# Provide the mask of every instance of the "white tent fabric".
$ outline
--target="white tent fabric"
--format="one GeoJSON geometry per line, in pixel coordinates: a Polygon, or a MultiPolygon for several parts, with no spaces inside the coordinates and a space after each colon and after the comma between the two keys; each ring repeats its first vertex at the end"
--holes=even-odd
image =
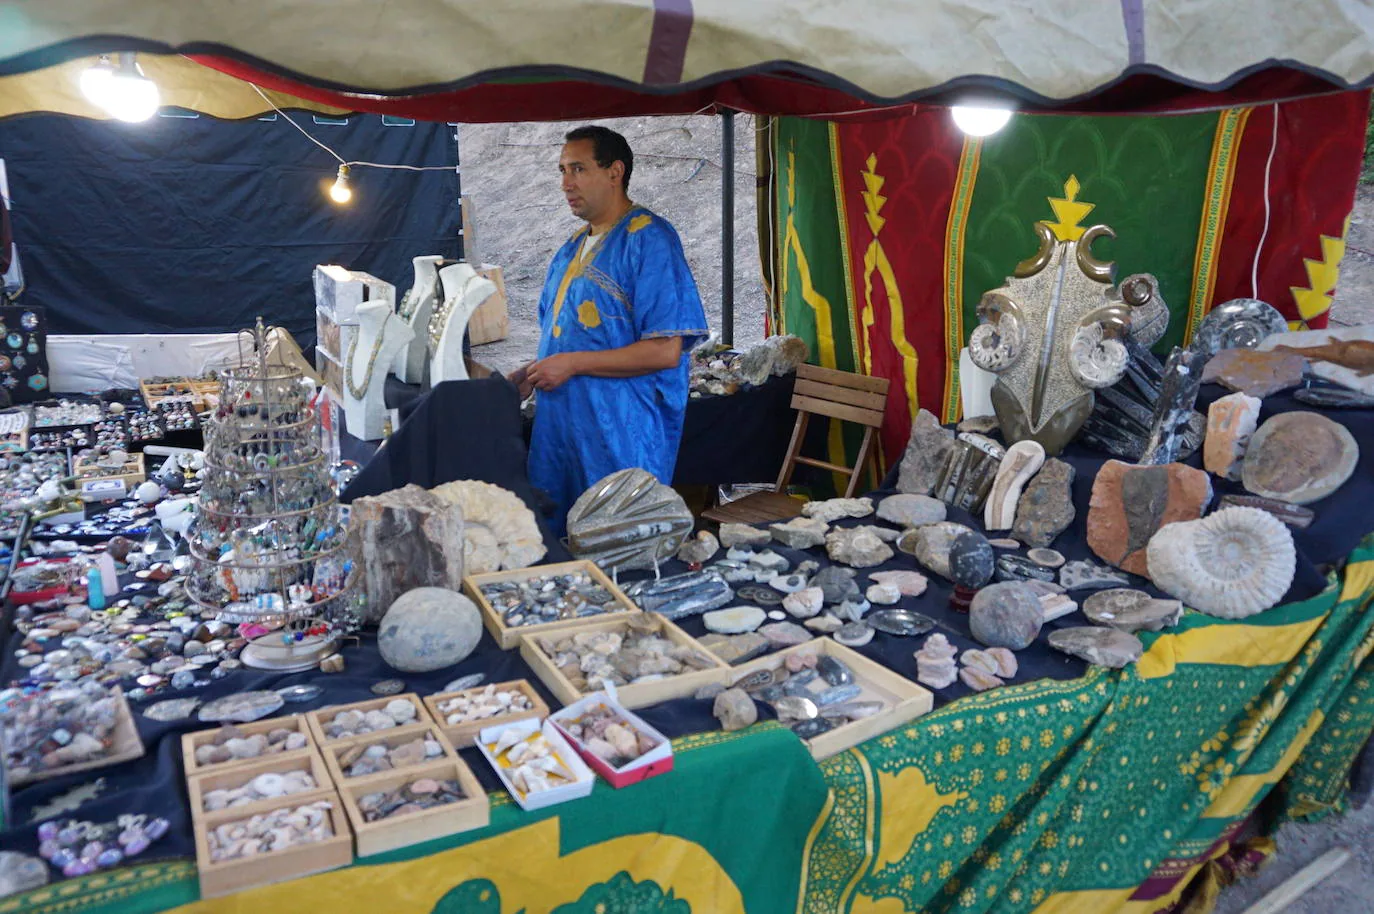
{"type": "Polygon", "coordinates": [[[581,0],[573,4],[531,0],[390,0],[386,4],[353,0],[186,0],[172,4],[133,0],[23,0],[0,11],[0,72],[14,73],[97,51],[124,49],[226,55],[321,87],[391,94],[419,93],[499,74],[599,74],[627,84],[687,85],[735,75],[784,70],[878,99],[910,98],[934,88],[972,83],[1010,87],[1032,99],[1065,100],[1091,95],[1132,73],[1155,73],[1197,88],[1217,88],[1258,69],[1278,65],[1314,72],[1341,89],[1368,85],[1374,75],[1374,4],[1361,0],[1096,0],[1049,4],[1020,0],[745,0],[581,0]],[[674,56],[671,78],[656,77],[655,57],[674,56]]]}

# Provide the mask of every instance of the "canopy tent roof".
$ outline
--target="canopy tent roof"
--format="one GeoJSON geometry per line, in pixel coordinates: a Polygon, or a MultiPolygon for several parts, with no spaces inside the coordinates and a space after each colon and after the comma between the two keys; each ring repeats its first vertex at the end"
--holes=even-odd
{"type": "Polygon", "coordinates": [[[385,5],[353,0],[254,0],[152,4],[129,0],[33,0],[0,12],[0,76],[36,70],[81,56],[118,50],[193,55],[202,63],[317,104],[436,120],[504,121],[696,111],[719,105],[758,113],[824,116],[882,113],[915,101],[951,103],[991,94],[1014,99],[1025,110],[1140,111],[1232,105],[1366,87],[1374,83],[1374,7],[1354,0],[1248,0],[1243,11],[1223,0],[1088,0],[1056,6],[1013,0],[870,0],[850,4],[814,0],[581,0],[574,4],[529,0],[390,0],[385,5]]]}

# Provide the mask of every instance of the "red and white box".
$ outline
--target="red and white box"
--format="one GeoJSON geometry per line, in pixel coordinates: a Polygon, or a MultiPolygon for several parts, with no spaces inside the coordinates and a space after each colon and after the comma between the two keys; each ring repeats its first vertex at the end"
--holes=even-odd
{"type": "Polygon", "coordinates": [[[669,739],[641,718],[620,705],[613,695],[606,692],[596,692],[577,701],[550,715],[549,719],[591,769],[616,788],[622,788],[673,770],[674,756],[669,739]],[[655,748],[617,769],[587,748],[583,742],[572,735],[568,728],[574,721],[588,713],[597,706],[605,706],[614,712],[616,716],[636,730],[656,741],[655,748]]]}

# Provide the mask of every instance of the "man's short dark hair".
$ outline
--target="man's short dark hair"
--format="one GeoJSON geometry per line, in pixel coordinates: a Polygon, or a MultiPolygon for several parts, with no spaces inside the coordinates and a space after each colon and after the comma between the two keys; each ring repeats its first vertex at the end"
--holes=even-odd
{"type": "Polygon", "coordinates": [[[614,161],[623,162],[622,190],[627,192],[633,167],[633,153],[626,139],[620,134],[604,126],[589,125],[577,128],[566,134],[565,138],[567,142],[590,140],[594,147],[594,157],[601,168],[609,168],[614,161]]]}

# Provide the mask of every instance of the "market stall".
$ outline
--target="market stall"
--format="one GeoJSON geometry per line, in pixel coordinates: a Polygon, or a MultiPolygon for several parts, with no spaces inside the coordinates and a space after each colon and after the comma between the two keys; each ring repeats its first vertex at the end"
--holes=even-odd
{"type": "MultiPolygon", "coordinates": [[[[1107,206],[1117,164],[1034,166],[1054,175],[1047,213],[1040,188],[988,223],[1020,240],[975,265],[957,208],[925,220],[946,228],[940,295],[907,295],[913,307],[938,310],[940,339],[903,330],[908,312],[892,295],[905,283],[878,242],[892,188],[870,148],[863,173],[841,168],[845,137],[784,124],[768,146],[776,155],[779,322],[811,345],[813,362],[891,378],[883,437],[890,474],[868,498],[814,501],[805,517],[690,536],[695,521],[677,497],[633,470],[603,480],[574,505],[567,548],[583,564],[549,566],[563,547],[541,529],[536,495],[522,490],[523,443],[509,422],[486,467],[456,479],[436,438],[386,448],[342,494],[312,436],[318,418],[288,366],[267,368],[265,347],[223,380],[202,453],[173,456],[147,499],[162,506],[197,492],[200,505],[159,509],[122,503],[43,538],[78,537],[94,566],[81,576],[39,563],[15,572],[21,595],[55,588],[14,611],[1,677],[13,791],[2,870],[16,887],[65,878],[0,901],[0,912],[331,907],[347,910],[1164,910],[1265,799],[1298,816],[1334,806],[1346,771],[1374,726],[1365,694],[1374,557],[1362,508],[1370,493],[1372,441],[1359,335],[1340,342],[1283,336],[1285,317],[1321,326],[1315,303],[1335,282],[1310,266],[1310,296],[1263,304],[1201,285],[1182,244],[1168,264],[1137,262],[1083,217],[1099,203],[1126,243],[1128,195],[1107,206]],[[822,181],[796,181],[795,163],[841,148],[822,181]]],[[[209,64],[321,103],[433,114],[467,102],[488,115],[586,97],[586,66],[614,79],[605,104],[654,111],[740,101],[739,109],[792,114],[853,113],[922,95],[945,99],[948,81],[974,65],[1030,107],[1066,100],[1124,108],[1137,91],[1164,108],[1201,86],[1248,100],[1367,84],[1360,42],[1322,43],[1324,71],[1300,64],[1315,30],[1269,57],[1297,63],[1253,72],[1180,40],[1155,6],[1125,17],[1116,9],[1095,30],[1114,39],[1067,54],[1054,76],[964,51],[918,79],[893,78],[902,8],[849,26],[869,42],[836,48],[826,76],[814,75],[807,16],[784,51],[734,22],[747,41],[709,42],[729,19],[658,5],[635,12],[647,53],[618,57],[614,41],[590,43],[605,60],[564,60],[532,86],[478,80],[504,71],[499,41],[466,71],[446,70],[444,54],[377,55],[362,63],[330,55],[348,45],[280,43],[286,29],[207,37],[198,22],[123,20],[139,45],[218,55],[209,64]]],[[[72,51],[61,2],[0,49],[12,72],[72,51]]],[[[1196,176],[1225,196],[1225,112],[1193,138],[1212,162],[1196,176]]],[[[1302,251],[1311,231],[1326,232],[1341,195],[1314,206],[1280,250],[1302,251]]],[[[1336,147],[1355,129],[1364,95],[1338,103],[1336,147]]],[[[21,499],[47,472],[33,458],[11,467],[21,499]]],[[[374,361],[385,345],[394,300],[352,306],[379,315],[374,361]]],[[[1264,60],[1266,35],[1221,43],[1226,52],[1264,60]]],[[[959,175],[978,176],[978,144],[962,144],[959,175]]],[[[1215,201],[1193,223],[1211,251],[1215,201]]],[[[51,488],[25,506],[50,511],[51,488]]]]}

